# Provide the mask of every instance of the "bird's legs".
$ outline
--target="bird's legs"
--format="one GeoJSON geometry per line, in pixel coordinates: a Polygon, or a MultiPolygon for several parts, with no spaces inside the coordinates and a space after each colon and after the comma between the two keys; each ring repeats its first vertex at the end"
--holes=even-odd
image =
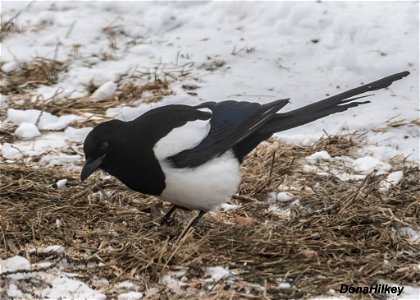
{"type": "Polygon", "coordinates": [[[182,239],[192,226],[193,228],[207,211],[199,211],[199,213],[187,226],[182,232],[182,233],[179,235],[178,240],[182,239]]]}
{"type": "Polygon", "coordinates": [[[160,221],[160,225],[171,225],[169,224],[173,223],[173,219],[171,219],[171,217],[174,211],[178,208],[180,208],[180,207],[176,205],[172,205],[170,209],[167,212],[162,218],[160,221]]]}
{"type": "Polygon", "coordinates": [[[193,220],[189,226],[188,229],[191,227],[194,227],[206,212],[207,211],[199,211],[199,213],[193,220]]]}

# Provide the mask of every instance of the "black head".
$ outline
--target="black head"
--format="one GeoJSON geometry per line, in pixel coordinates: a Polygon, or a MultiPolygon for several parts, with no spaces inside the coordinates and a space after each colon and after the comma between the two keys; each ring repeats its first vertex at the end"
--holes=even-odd
{"type": "Polygon", "coordinates": [[[98,125],[89,133],[84,142],[84,150],[86,162],[81,172],[81,180],[83,181],[89,177],[93,172],[100,168],[103,168],[106,163],[107,159],[112,151],[113,146],[115,147],[118,140],[118,131],[120,131],[123,126],[124,122],[117,120],[113,120],[98,125]]]}

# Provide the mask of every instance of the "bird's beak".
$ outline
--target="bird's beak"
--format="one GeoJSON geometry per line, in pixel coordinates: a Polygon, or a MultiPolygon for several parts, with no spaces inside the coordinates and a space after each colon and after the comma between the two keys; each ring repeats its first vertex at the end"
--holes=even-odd
{"type": "Polygon", "coordinates": [[[103,161],[105,157],[105,154],[100,157],[94,160],[88,157],[86,160],[86,162],[82,169],[80,179],[81,177],[81,181],[83,181],[89,177],[93,172],[99,168],[103,161]]]}

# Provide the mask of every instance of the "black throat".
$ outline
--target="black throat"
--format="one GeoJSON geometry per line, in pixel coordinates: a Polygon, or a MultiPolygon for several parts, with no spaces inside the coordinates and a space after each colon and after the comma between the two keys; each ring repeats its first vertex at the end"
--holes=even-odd
{"type": "Polygon", "coordinates": [[[119,124],[121,128],[113,134],[110,145],[109,150],[101,167],[103,170],[117,178],[128,187],[133,190],[146,194],[153,195],[160,195],[165,188],[165,176],[158,161],[155,156],[153,151],[154,141],[149,137],[150,131],[145,130],[141,127],[133,128],[129,122],[119,124]]]}

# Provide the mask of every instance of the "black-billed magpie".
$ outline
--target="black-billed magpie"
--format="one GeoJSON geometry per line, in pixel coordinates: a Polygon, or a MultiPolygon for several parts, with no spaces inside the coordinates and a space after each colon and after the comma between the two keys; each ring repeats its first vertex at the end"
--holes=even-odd
{"type": "Polygon", "coordinates": [[[265,104],[229,100],[218,102],[206,102],[196,106],[180,105],[169,105],[155,108],[128,122],[113,120],[98,125],[89,133],[84,143],[84,150],[86,161],[81,173],[81,181],[86,180],[96,169],[101,169],[114,176],[131,189],[145,194],[154,195],[174,204],[162,220],[167,221],[176,208],[183,208],[201,211],[191,224],[195,224],[205,212],[209,211],[228,201],[238,188],[241,178],[239,167],[245,156],[260,143],[270,137],[275,133],[305,124],[334,113],[340,112],[371,101],[354,101],[370,95],[357,96],[366,92],[384,88],[408,75],[408,71],[398,73],[311,104],[285,113],[278,113],[289,101],[289,99],[278,100],[265,104]]]}

